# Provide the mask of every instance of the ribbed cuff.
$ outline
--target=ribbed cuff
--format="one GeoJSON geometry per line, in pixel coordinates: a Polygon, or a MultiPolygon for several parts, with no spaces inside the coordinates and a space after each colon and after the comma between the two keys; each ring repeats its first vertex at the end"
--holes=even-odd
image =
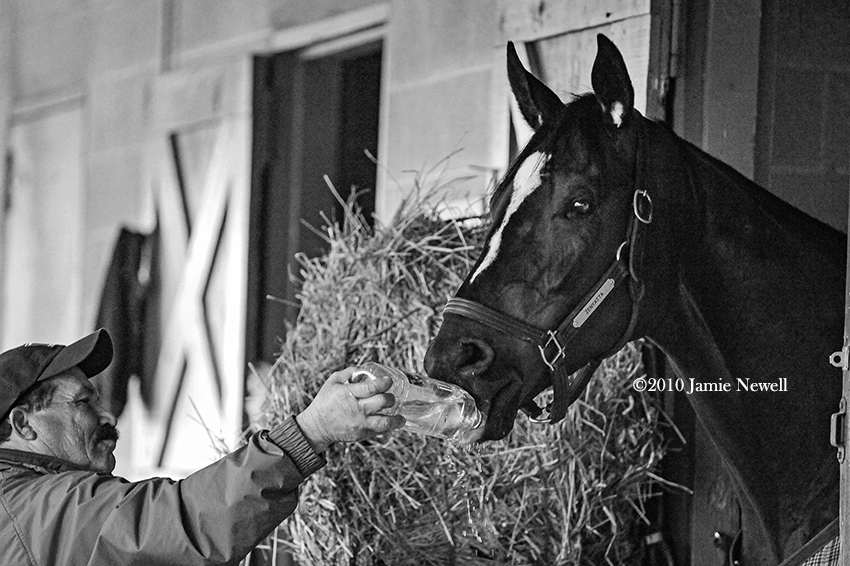
{"type": "Polygon", "coordinates": [[[288,417],[282,424],[269,432],[269,439],[282,450],[292,459],[301,475],[305,478],[323,467],[326,463],[325,458],[315,452],[298,425],[294,417],[288,417]]]}

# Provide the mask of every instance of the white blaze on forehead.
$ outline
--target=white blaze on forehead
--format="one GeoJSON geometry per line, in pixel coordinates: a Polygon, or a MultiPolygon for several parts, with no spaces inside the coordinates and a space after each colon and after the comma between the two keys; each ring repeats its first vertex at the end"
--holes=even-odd
{"type": "Polygon", "coordinates": [[[541,152],[534,152],[521,164],[514,177],[511,198],[500,225],[490,239],[487,253],[472,276],[470,281],[474,281],[476,277],[491,265],[498,255],[503,233],[512,216],[526,198],[532,194],[536,188],[540,186],[540,173],[546,163],[547,155],[541,152]]]}
{"type": "Polygon", "coordinates": [[[619,128],[622,124],[625,111],[623,104],[618,101],[613,104],[610,112],[614,125],[619,128]]]}

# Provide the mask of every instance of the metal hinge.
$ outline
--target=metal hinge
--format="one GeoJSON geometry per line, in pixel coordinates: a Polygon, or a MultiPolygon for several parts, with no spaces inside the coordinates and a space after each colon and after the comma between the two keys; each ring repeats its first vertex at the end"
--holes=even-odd
{"type": "Polygon", "coordinates": [[[845,345],[842,350],[834,352],[830,355],[829,360],[831,365],[844,371],[848,371],[850,368],[848,365],[848,346],[845,345]]]}
{"type": "Polygon", "coordinates": [[[831,415],[830,434],[830,442],[837,450],[837,457],[839,462],[843,463],[845,456],[846,416],[846,411],[847,405],[846,400],[842,397],[839,404],[839,411],[831,415]]]}
{"type": "MultiPolygon", "coordinates": [[[[839,411],[831,415],[830,434],[830,442],[837,450],[837,458],[840,463],[843,463],[846,456],[846,425],[847,403],[844,397],[842,397],[839,404],[839,411]]],[[[831,365],[842,370],[843,372],[847,372],[849,368],[848,360],[850,357],[850,348],[846,344],[841,350],[831,354],[829,360],[831,365]]]]}

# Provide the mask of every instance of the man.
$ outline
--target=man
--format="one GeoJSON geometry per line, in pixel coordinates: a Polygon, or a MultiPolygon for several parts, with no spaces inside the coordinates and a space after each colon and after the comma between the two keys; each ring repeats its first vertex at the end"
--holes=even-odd
{"type": "Polygon", "coordinates": [[[308,408],[275,429],[252,434],[246,446],[182,480],[156,478],[134,483],[110,474],[116,465],[113,453],[118,437],[115,418],[98,404],[97,391],[88,380],[105,369],[112,360],[112,341],[104,329],[68,345],[27,344],[0,354],[0,563],[4,566],[47,566],[236,564],[296,508],[299,483],[325,464],[322,454],[332,443],[365,439],[404,425],[404,418],[375,415],[379,410],[393,405],[389,379],[349,383],[352,368],[330,375],[308,408]]]}

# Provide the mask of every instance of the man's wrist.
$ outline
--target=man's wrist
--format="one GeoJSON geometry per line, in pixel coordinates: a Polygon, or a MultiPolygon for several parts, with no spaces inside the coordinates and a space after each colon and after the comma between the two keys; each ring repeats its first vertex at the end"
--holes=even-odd
{"type": "Polygon", "coordinates": [[[323,454],[331,444],[324,440],[313,420],[303,412],[293,418],[305,438],[310,444],[317,454],[323,454]]]}
{"type": "Polygon", "coordinates": [[[294,417],[288,417],[281,425],[268,432],[268,438],[285,453],[291,459],[302,476],[307,477],[325,465],[326,461],[319,451],[315,450],[314,446],[303,432],[294,417]]]}

